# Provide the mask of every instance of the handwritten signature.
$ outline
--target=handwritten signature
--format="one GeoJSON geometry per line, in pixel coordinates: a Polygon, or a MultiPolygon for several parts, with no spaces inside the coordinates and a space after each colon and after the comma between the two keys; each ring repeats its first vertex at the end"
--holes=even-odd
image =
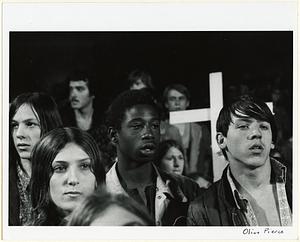
{"type": "Polygon", "coordinates": [[[244,229],[243,229],[242,233],[245,235],[250,235],[267,234],[283,234],[284,232],[284,230],[280,229],[264,228],[246,228],[244,229]]]}

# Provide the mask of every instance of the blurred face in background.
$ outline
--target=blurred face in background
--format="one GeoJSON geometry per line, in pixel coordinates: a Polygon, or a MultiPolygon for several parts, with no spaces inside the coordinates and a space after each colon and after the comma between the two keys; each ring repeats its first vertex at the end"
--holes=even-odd
{"type": "Polygon", "coordinates": [[[165,104],[165,107],[170,111],[181,111],[186,110],[189,105],[189,101],[186,96],[182,93],[178,92],[177,90],[171,89],[168,93],[167,100],[165,104]]]}
{"type": "Polygon", "coordinates": [[[93,95],[91,96],[87,82],[82,80],[78,80],[80,81],[70,81],[69,86],[69,98],[71,106],[74,109],[83,109],[88,106],[92,104],[94,97],[93,95]]]}
{"type": "Polygon", "coordinates": [[[135,82],[134,82],[130,88],[130,90],[141,90],[139,89],[147,88],[147,85],[140,79],[139,79],[135,82]]]}
{"type": "Polygon", "coordinates": [[[111,205],[102,212],[91,224],[91,226],[145,226],[146,224],[143,220],[131,212],[120,206],[116,205],[111,205]]]}
{"type": "Polygon", "coordinates": [[[180,176],[183,172],[184,166],[184,156],[182,152],[177,148],[175,147],[170,147],[167,152],[162,159],[160,163],[160,168],[168,172],[173,173],[180,174],[180,176]]]}
{"type": "Polygon", "coordinates": [[[40,122],[38,118],[38,114],[36,112],[33,107],[26,103],[21,105],[12,119],[11,128],[12,126],[12,135],[14,144],[17,151],[21,159],[30,159],[31,154],[32,150],[35,145],[40,139],[41,135],[41,131],[40,122]]]}
{"type": "Polygon", "coordinates": [[[93,193],[97,185],[95,176],[92,170],[92,166],[90,157],[87,154],[81,147],[74,143],[68,143],[57,155],[54,159],[52,163],[52,167],[53,173],[49,183],[50,191],[50,195],[52,200],[56,206],[65,211],[70,212],[79,204],[82,202],[85,197],[93,193]]]}

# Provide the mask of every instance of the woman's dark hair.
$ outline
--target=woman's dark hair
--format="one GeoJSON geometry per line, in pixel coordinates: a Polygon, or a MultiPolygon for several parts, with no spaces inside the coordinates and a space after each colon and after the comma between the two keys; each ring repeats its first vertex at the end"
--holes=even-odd
{"type": "Polygon", "coordinates": [[[30,184],[32,205],[34,210],[34,225],[59,225],[62,215],[53,203],[50,198],[49,182],[52,175],[53,174],[52,163],[58,153],[69,143],[74,143],[83,149],[91,159],[91,169],[96,178],[97,185],[105,184],[105,171],[103,166],[99,149],[95,141],[88,133],[77,128],[59,128],[51,131],[38,142],[34,148],[32,154],[32,175],[30,184]]]}
{"type": "Polygon", "coordinates": [[[98,187],[97,191],[93,194],[89,196],[84,200],[82,204],[77,207],[73,212],[71,216],[71,220],[69,221],[68,225],[73,226],[90,226],[92,222],[100,216],[105,210],[111,206],[119,206],[132,213],[138,217],[145,222],[145,225],[154,225],[154,223],[150,216],[143,207],[131,198],[123,194],[112,194],[106,191],[105,187],[98,187]]]}
{"type": "Polygon", "coordinates": [[[170,148],[174,147],[181,151],[181,152],[184,156],[184,151],[182,147],[179,143],[174,140],[170,140],[165,140],[160,142],[158,147],[155,153],[155,164],[159,167],[163,158],[166,154],[170,148]]]}
{"type": "Polygon", "coordinates": [[[52,129],[62,126],[62,121],[56,104],[52,97],[44,93],[36,92],[30,92],[21,94],[14,99],[10,105],[9,114],[9,198],[11,204],[9,208],[9,219],[11,224],[16,224],[19,216],[17,206],[19,206],[18,199],[19,195],[17,185],[17,165],[20,161],[18,153],[14,145],[12,134],[12,121],[15,115],[19,109],[22,105],[26,104],[30,106],[39,123],[41,131],[41,136],[42,136],[52,129]]]}

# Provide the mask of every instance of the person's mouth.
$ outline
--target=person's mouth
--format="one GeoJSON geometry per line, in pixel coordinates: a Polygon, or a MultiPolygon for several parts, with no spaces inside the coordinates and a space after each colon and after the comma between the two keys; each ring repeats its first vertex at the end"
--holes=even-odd
{"type": "Polygon", "coordinates": [[[249,150],[254,153],[261,153],[264,149],[263,145],[262,145],[258,143],[255,143],[257,144],[252,144],[254,145],[250,146],[249,150]]]}
{"type": "Polygon", "coordinates": [[[79,102],[79,100],[75,99],[71,99],[71,103],[74,104],[80,103],[79,102]]]}
{"type": "Polygon", "coordinates": [[[156,145],[153,143],[147,143],[141,146],[141,151],[145,154],[152,154],[154,153],[156,149],[156,145]]]}
{"type": "Polygon", "coordinates": [[[18,150],[22,150],[20,151],[25,150],[26,150],[31,146],[28,144],[24,143],[21,143],[17,144],[17,146],[18,150]]]}
{"type": "Polygon", "coordinates": [[[81,196],[82,193],[78,191],[66,191],[68,192],[64,192],[64,195],[71,197],[76,197],[81,196]]]}

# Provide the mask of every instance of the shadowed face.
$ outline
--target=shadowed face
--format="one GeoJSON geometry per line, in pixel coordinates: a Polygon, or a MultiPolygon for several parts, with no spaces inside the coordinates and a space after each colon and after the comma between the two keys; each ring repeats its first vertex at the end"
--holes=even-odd
{"type": "Polygon", "coordinates": [[[159,142],[160,134],[160,124],[159,115],[153,107],[149,105],[136,105],[129,109],[125,112],[125,116],[122,122],[121,127],[119,131],[117,131],[117,144],[118,154],[120,161],[129,162],[133,162],[142,163],[146,162],[153,161],[153,157],[157,146],[159,142]]]}
{"type": "Polygon", "coordinates": [[[139,89],[147,88],[147,85],[140,79],[139,79],[135,82],[134,82],[130,88],[130,90],[141,90],[139,89]]]}
{"type": "Polygon", "coordinates": [[[189,102],[186,96],[182,93],[177,91],[178,90],[171,89],[168,93],[167,100],[165,104],[166,108],[170,111],[181,111],[186,110],[189,105],[189,102]]]}
{"type": "Polygon", "coordinates": [[[89,89],[87,85],[87,82],[82,80],[78,80],[80,81],[70,81],[69,86],[70,95],[69,98],[71,106],[74,109],[82,109],[86,107],[91,104],[94,98],[94,96],[91,96],[90,93],[89,89]]]}

